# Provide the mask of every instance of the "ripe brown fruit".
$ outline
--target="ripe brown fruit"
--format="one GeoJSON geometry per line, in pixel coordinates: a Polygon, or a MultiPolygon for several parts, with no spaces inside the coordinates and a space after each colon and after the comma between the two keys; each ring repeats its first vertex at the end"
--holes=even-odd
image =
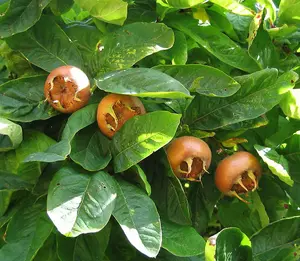
{"type": "Polygon", "coordinates": [[[132,96],[117,94],[109,94],[104,97],[101,101],[98,106],[97,115],[97,119],[98,125],[102,133],[111,139],[117,131],[123,126],[126,121],[133,117],[137,115],[141,115],[146,113],[144,106],[139,98],[132,96]]]}
{"type": "Polygon", "coordinates": [[[176,139],[171,142],[167,149],[167,154],[169,162],[176,176],[181,179],[185,179],[193,181],[201,181],[202,175],[206,172],[210,165],[212,156],[211,151],[207,143],[200,139],[192,136],[184,136],[176,139]]]}
{"type": "Polygon", "coordinates": [[[253,191],[257,189],[259,179],[262,173],[261,167],[259,162],[255,156],[248,152],[241,151],[227,157],[220,162],[216,170],[215,181],[217,188],[224,194],[228,196],[234,196],[247,203],[249,203],[239,196],[240,194],[244,194],[250,191],[253,191]]]}
{"type": "Polygon", "coordinates": [[[46,100],[50,103],[52,107],[59,111],[63,113],[72,113],[78,110],[83,107],[88,103],[91,93],[89,80],[85,73],[78,68],[73,66],[62,66],[53,70],[48,76],[45,83],[44,88],[44,93],[46,100]]]}

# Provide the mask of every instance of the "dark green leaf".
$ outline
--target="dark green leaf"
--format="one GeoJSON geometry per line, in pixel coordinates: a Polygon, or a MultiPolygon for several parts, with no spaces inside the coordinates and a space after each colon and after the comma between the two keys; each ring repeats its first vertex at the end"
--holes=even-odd
{"type": "Polygon", "coordinates": [[[253,72],[259,69],[259,68],[255,61],[248,55],[246,51],[224,34],[216,28],[209,25],[199,26],[198,20],[192,18],[184,14],[179,16],[178,14],[171,17],[165,22],[178,30],[182,31],[197,42],[202,46],[209,52],[215,56],[223,62],[247,72],[253,72]]]}
{"type": "Polygon", "coordinates": [[[151,196],[157,207],[159,211],[160,215],[164,216],[169,220],[175,223],[182,225],[191,225],[191,213],[190,208],[185,191],[181,183],[177,177],[176,177],[171,168],[167,158],[166,152],[162,149],[157,152],[153,158],[148,158],[146,161],[145,171],[148,176],[152,177],[150,181],[151,186],[152,190],[151,196]]]}
{"type": "Polygon", "coordinates": [[[300,251],[299,245],[300,241],[300,217],[298,216],[296,217],[283,219],[279,221],[272,223],[254,235],[251,239],[254,258],[255,261],[276,260],[296,260],[294,254],[299,255],[300,251]]]}
{"type": "Polygon", "coordinates": [[[93,261],[104,260],[104,256],[105,252],[110,236],[111,226],[109,222],[102,230],[96,233],[87,234],[81,235],[74,239],[68,238],[61,235],[57,235],[57,250],[60,260],[67,261],[77,261],[75,260],[93,261]]]}
{"type": "Polygon", "coordinates": [[[32,26],[39,20],[41,15],[44,8],[49,4],[50,0],[41,0],[37,1],[27,0],[10,0],[8,8],[3,16],[1,13],[0,20],[1,27],[0,30],[0,38],[2,38],[17,34],[18,33],[23,32],[27,30],[32,26]]]}
{"type": "Polygon", "coordinates": [[[97,104],[91,104],[81,109],[74,113],[70,116],[66,125],[63,131],[61,141],[48,148],[45,152],[41,152],[33,153],[26,158],[23,162],[36,162],[34,161],[43,162],[52,162],[65,160],[67,156],[71,153],[71,144],[70,144],[77,132],[86,127],[90,125],[96,121],[96,116],[97,104]]]}
{"type": "Polygon", "coordinates": [[[294,182],[291,178],[289,174],[289,171],[288,162],[283,155],[278,154],[275,150],[267,147],[261,146],[256,144],[254,146],[257,152],[263,160],[266,163],[273,174],[279,177],[280,180],[284,182],[290,186],[293,186],[294,182]]]}
{"type": "Polygon", "coordinates": [[[164,111],[155,111],[157,112],[148,113],[141,116],[136,116],[126,122],[122,128],[113,136],[113,146],[112,150],[114,161],[114,166],[115,172],[121,172],[126,170],[132,166],[138,163],[168,143],[174,136],[180,121],[181,115],[171,113],[164,111]]]}
{"type": "Polygon", "coordinates": [[[128,4],[124,1],[120,0],[101,0],[97,1],[89,0],[75,0],[76,3],[84,10],[88,11],[90,15],[100,20],[110,23],[118,25],[122,25],[126,19],[127,17],[127,8],[128,4]]]}
{"type": "Polygon", "coordinates": [[[216,261],[238,261],[236,260],[245,261],[252,261],[252,255],[251,242],[248,237],[237,228],[229,228],[221,231],[217,238],[216,245],[216,261]]]}
{"type": "Polygon", "coordinates": [[[13,49],[19,51],[33,64],[49,72],[60,66],[67,65],[72,65],[83,69],[83,64],[81,55],[74,43],[70,41],[68,37],[51,16],[42,16],[38,23],[32,28],[24,33],[15,35],[7,40],[8,45],[13,49]]]}
{"type": "Polygon", "coordinates": [[[0,223],[1,227],[8,221],[3,216],[6,212],[9,206],[12,194],[12,192],[10,191],[0,191],[0,217],[2,217],[5,219],[0,221],[3,221],[0,223]]]}
{"type": "Polygon", "coordinates": [[[65,13],[71,9],[74,3],[73,0],[66,0],[62,1],[58,0],[52,0],[50,4],[50,7],[53,13],[58,16],[64,13],[65,13]]]}
{"type": "Polygon", "coordinates": [[[198,95],[196,96],[188,108],[184,119],[187,124],[196,129],[210,130],[243,121],[256,118],[270,110],[279,103],[282,97],[282,94],[293,88],[298,76],[295,72],[291,71],[283,74],[277,78],[277,69],[266,69],[249,75],[237,77],[234,79],[242,85],[238,92],[227,98],[214,98],[198,95]]]}
{"type": "Polygon", "coordinates": [[[22,136],[22,130],[21,126],[3,118],[0,118],[0,152],[4,152],[17,148],[22,141],[23,137],[22,136]]]}
{"type": "Polygon", "coordinates": [[[115,205],[116,194],[115,181],[105,172],[98,172],[92,175],[89,175],[82,170],[74,166],[75,167],[65,167],[59,170],[53,178],[49,187],[47,205],[47,212],[52,221],[60,232],[64,235],[74,237],[84,233],[90,233],[99,231],[105,227],[109,220],[115,205]]]}
{"type": "Polygon", "coordinates": [[[238,227],[244,233],[249,236],[250,236],[260,229],[268,225],[269,221],[268,217],[266,213],[265,209],[257,192],[252,192],[246,200],[251,204],[247,204],[237,199],[232,200],[227,198],[219,201],[218,206],[218,216],[220,221],[223,226],[228,227],[238,227]]]}
{"type": "Polygon", "coordinates": [[[130,67],[143,58],[159,51],[171,48],[174,42],[174,34],[172,30],[164,24],[154,23],[142,23],[140,22],[126,25],[112,33],[109,34],[101,40],[98,47],[101,53],[100,55],[102,68],[99,68],[99,72],[104,72],[130,68],[130,67]]]}
{"type": "Polygon", "coordinates": [[[113,214],[120,225],[131,244],[138,250],[149,257],[156,257],[160,249],[162,242],[161,222],[154,203],[143,191],[128,183],[119,179],[118,182],[117,196],[116,205],[113,214]]]}
{"type": "Polygon", "coordinates": [[[72,150],[70,156],[73,161],[80,165],[85,169],[91,171],[97,171],[102,169],[106,167],[110,161],[112,157],[110,151],[110,140],[103,135],[99,130],[99,127],[95,125],[91,125],[86,128],[78,132],[75,136],[71,143],[72,150]]]}
{"type": "Polygon", "coordinates": [[[164,248],[176,256],[186,257],[198,255],[204,253],[205,246],[205,242],[203,238],[198,234],[194,228],[180,225],[163,220],[162,223],[163,240],[162,247],[164,248]]]}
{"type": "Polygon", "coordinates": [[[44,120],[52,117],[57,114],[51,106],[45,101],[44,92],[44,83],[47,77],[43,76],[31,76],[33,77],[21,78],[12,80],[0,85],[0,116],[8,119],[16,121],[29,122],[36,120],[44,120]]]}
{"type": "Polygon", "coordinates": [[[99,89],[109,92],[129,95],[142,97],[161,98],[173,98],[171,99],[191,97],[188,90],[179,82],[166,74],[152,69],[144,68],[133,68],[131,69],[123,70],[110,73],[96,79],[96,84],[99,89]]]}
{"type": "Polygon", "coordinates": [[[230,77],[221,71],[212,67],[203,65],[168,65],[162,66],[163,65],[154,67],[155,70],[161,71],[171,76],[183,84],[187,88],[192,92],[196,92],[203,95],[210,96],[216,96],[223,97],[230,96],[237,92],[240,87],[240,84],[230,77]]]}
{"type": "Polygon", "coordinates": [[[57,254],[56,247],[56,242],[55,235],[53,232],[48,238],[33,260],[34,261],[60,261],[57,254]]]}
{"type": "Polygon", "coordinates": [[[12,191],[17,190],[30,189],[32,186],[33,185],[24,180],[20,177],[14,174],[8,173],[9,172],[0,171],[0,191],[7,190],[12,191]]]}
{"type": "Polygon", "coordinates": [[[43,245],[43,244],[47,239],[51,232],[53,228],[52,224],[46,215],[44,202],[39,203],[27,202],[27,204],[24,204],[13,217],[10,222],[8,228],[6,232],[6,240],[7,244],[0,249],[0,261],[10,261],[14,260],[23,261],[29,261],[33,259],[37,252],[43,245]]]}

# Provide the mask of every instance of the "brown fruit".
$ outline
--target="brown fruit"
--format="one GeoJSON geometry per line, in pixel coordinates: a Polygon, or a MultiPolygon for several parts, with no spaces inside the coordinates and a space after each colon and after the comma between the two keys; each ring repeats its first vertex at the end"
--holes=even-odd
{"type": "Polygon", "coordinates": [[[83,107],[88,103],[91,93],[89,80],[85,73],[78,68],[73,66],[62,66],[53,70],[48,76],[45,83],[44,88],[44,93],[47,100],[51,105],[55,109],[63,113],[72,113],[78,110],[83,107]]]}
{"type": "Polygon", "coordinates": [[[193,181],[201,181],[202,175],[206,172],[210,165],[212,156],[211,151],[207,143],[200,139],[192,136],[183,136],[172,141],[167,149],[167,154],[169,162],[176,176],[181,179],[185,179],[193,181]]]}
{"type": "Polygon", "coordinates": [[[252,191],[256,190],[258,185],[258,181],[262,173],[261,167],[259,162],[255,156],[248,152],[241,151],[227,157],[220,162],[216,170],[215,181],[217,188],[224,194],[228,196],[233,196],[237,197],[241,200],[248,203],[238,195],[243,194],[252,191]]]}
{"type": "Polygon", "coordinates": [[[137,115],[141,115],[146,113],[144,106],[139,98],[132,96],[117,94],[109,94],[102,99],[98,106],[97,115],[97,119],[98,125],[102,133],[111,139],[117,131],[123,126],[126,121],[133,117],[137,115]]]}

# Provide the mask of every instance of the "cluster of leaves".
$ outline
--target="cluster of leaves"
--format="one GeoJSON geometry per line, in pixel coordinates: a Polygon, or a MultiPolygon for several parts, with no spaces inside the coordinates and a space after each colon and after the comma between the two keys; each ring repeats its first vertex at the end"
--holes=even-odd
{"type": "Polygon", "coordinates": [[[0,261],[40,261],[147,260],[154,257],[158,260],[256,260],[296,260],[300,253],[300,169],[300,85],[297,72],[300,66],[300,2],[296,0],[249,0],[241,1],[161,0],[63,0],[0,0],[0,248],[0,261]],[[97,88],[87,106],[70,115],[58,115],[45,100],[43,86],[48,73],[55,68],[64,65],[74,65],[85,71],[97,88]],[[247,150],[259,157],[264,168],[258,191],[248,195],[249,205],[231,198],[223,198],[214,185],[214,170],[221,159],[237,150],[247,150]],[[202,183],[182,182],[175,177],[168,163],[164,148],[173,138],[185,135],[190,135],[205,139],[211,148],[213,155],[213,163],[202,183]],[[97,106],[102,97],[109,92],[133,95],[141,98],[148,113],[130,119],[110,141],[101,133],[95,123],[97,106]]]}

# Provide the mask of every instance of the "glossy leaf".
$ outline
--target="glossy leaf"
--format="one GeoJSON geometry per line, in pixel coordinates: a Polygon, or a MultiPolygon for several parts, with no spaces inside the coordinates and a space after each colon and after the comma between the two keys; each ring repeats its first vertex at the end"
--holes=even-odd
{"type": "Polygon", "coordinates": [[[65,167],[59,170],[53,178],[49,187],[47,205],[47,212],[52,221],[59,231],[61,233],[67,236],[74,237],[84,233],[90,233],[99,231],[105,227],[109,220],[115,206],[116,192],[116,188],[114,180],[105,172],[99,172],[89,175],[82,170],[74,166],[75,167],[65,167]]]}
{"type": "Polygon", "coordinates": [[[292,71],[283,74],[277,78],[277,69],[266,69],[249,75],[236,77],[235,80],[241,84],[240,90],[233,95],[227,98],[210,98],[205,96],[197,95],[192,102],[186,112],[184,119],[186,123],[197,129],[211,130],[239,122],[256,118],[271,109],[280,102],[283,94],[294,87],[294,83],[298,79],[298,75],[292,71]]]}
{"type": "Polygon", "coordinates": [[[106,167],[110,161],[112,157],[110,151],[110,140],[103,135],[99,130],[98,126],[90,125],[90,126],[78,132],[75,136],[71,143],[72,150],[70,156],[73,161],[80,165],[85,169],[91,171],[97,171],[102,169],[106,167]]]}
{"type": "Polygon", "coordinates": [[[179,82],[166,74],[157,71],[152,69],[142,68],[133,68],[131,69],[123,70],[110,73],[96,79],[96,84],[98,88],[107,92],[123,94],[141,97],[160,98],[174,98],[172,99],[191,97],[188,90],[179,82]]]}
{"type": "Polygon", "coordinates": [[[4,14],[5,15],[1,15],[0,20],[1,25],[0,32],[0,38],[8,37],[16,34],[25,31],[34,25],[39,19],[41,15],[44,8],[49,4],[50,0],[41,0],[37,1],[27,0],[11,0],[9,4],[8,8],[4,14]]]}
{"type": "Polygon", "coordinates": [[[252,192],[246,200],[251,204],[247,204],[237,199],[232,200],[232,199],[225,198],[218,203],[218,216],[221,223],[224,227],[236,227],[240,229],[244,233],[248,236],[250,236],[260,229],[268,225],[269,221],[266,211],[257,192],[252,192]]]}
{"type": "Polygon", "coordinates": [[[205,246],[205,242],[203,238],[198,234],[194,228],[186,226],[183,226],[167,221],[162,220],[162,224],[163,240],[162,247],[164,248],[174,255],[183,257],[187,256],[195,256],[200,254],[204,252],[205,246]]]}
{"type": "Polygon", "coordinates": [[[136,164],[150,155],[168,143],[174,136],[180,121],[181,115],[171,113],[164,111],[158,111],[139,116],[134,117],[126,122],[122,128],[114,135],[112,152],[114,160],[114,166],[115,172],[121,172],[136,164]]]}
{"type": "Polygon", "coordinates": [[[43,202],[37,203],[32,202],[23,205],[21,209],[17,212],[11,220],[9,224],[8,228],[6,232],[6,240],[7,244],[3,246],[0,250],[0,260],[7,261],[17,260],[20,261],[29,261],[33,259],[37,252],[43,245],[43,244],[47,239],[53,229],[53,225],[48,218],[45,211],[43,202]]]}
{"type": "Polygon", "coordinates": [[[300,2],[296,0],[283,0],[281,1],[280,2],[278,16],[279,16],[279,20],[281,23],[285,23],[295,24],[293,23],[299,24],[300,20],[300,2]]]}
{"type": "Polygon", "coordinates": [[[0,152],[4,152],[17,148],[22,141],[23,137],[22,134],[22,130],[21,126],[3,118],[0,118],[0,152]]]}
{"type": "Polygon", "coordinates": [[[159,51],[171,48],[174,42],[174,34],[172,30],[164,24],[156,23],[146,23],[139,22],[127,25],[126,25],[112,33],[106,35],[99,43],[98,47],[100,51],[101,67],[98,72],[104,72],[130,68],[130,67],[143,58],[159,51]]]}
{"type": "Polygon", "coordinates": [[[232,261],[239,260],[248,261],[252,261],[252,255],[251,242],[249,238],[237,228],[228,228],[221,231],[217,237],[216,244],[216,261],[232,261]]]}
{"type": "Polygon", "coordinates": [[[53,162],[65,160],[67,156],[71,153],[71,144],[70,144],[77,132],[86,127],[90,125],[96,121],[96,116],[97,104],[91,104],[81,109],[74,113],[70,116],[66,125],[63,131],[61,141],[48,148],[45,152],[41,152],[33,153],[26,158],[23,162],[32,162],[36,161],[41,162],[53,162]]]}
{"type": "Polygon", "coordinates": [[[210,96],[214,96],[225,97],[233,95],[240,88],[240,84],[230,77],[221,71],[212,67],[203,65],[195,65],[164,65],[166,66],[160,65],[153,68],[169,75],[180,82],[188,89],[192,92],[196,92],[203,95],[210,96]]]}
{"type": "Polygon", "coordinates": [[[255,61],[248,55],[246,51],[224,34],[216,28],[209,25],[205,25],[199,26],[198,20],[192,18],[186,15],[182,15],[179,17],[177,15],[167,19],[166,22],[169,25],[185,33],[203,47],[210,53],[215,56],[223,62],[247,72],[252,72],[257,70],[258,66],[255,61]]]}
{"type": "Polygon", "coordinates": [[[0,171],[0,191],[8,190],[10,191],[17,190],[30,189],[32,186],[33,185],[24,180],[20,177],[14,174],[8,173],[9,172],[0,171]]]}
{"type": "Polygon", "coordinates": [[[149,257],[156,257],[160,249],[162,242],[161,222],[154,203],[145,193],[136,187],[126,182],[119,179],[117,187],[117,195],[116,205],[113,214],[123,230],[127,238],[134,247],[142,253],[149,257]]]}
{"type": "Polygon", "coordinates": [[[284,182],[290,186],[293,186],[294,182],[291,178],[289,174],[289,171],[288,162],[284,157],[284,156],[279,154],[273,149],[266,147],[255,144],[257,145],[254,146],[257,152],[263,160],[266,163],[273,174],[279,177],[280,180],[284,182]]]}
{"type": "Polygon", "coordinates": [[[204,1],[202,0],[165,0],[166,3],[171,6],[179,9],[189,8],[202,3],[204,1]]]}
{"type": "Polygon", "coordinates": [[[81,68],[83,67],[82,57],[75,45],[70,40],[53,18],[48,16],[42,16],[38,23],[31,29],[21,34],[16,35],[8,39],[7,40],[8,45],[14,50],[20,51],[31,63],[49,72],[60,66],[67,65],[72,65],[81,68]]]}
{"type": "Polygon", "coordinates": [[[9,81],[1,85],[0,86],[0,116],[11,120],[24,122],[28,122],[36,120],[44,120],[52,117],[58,114],[45,100],[44,93],[44,83],[46,79],[46,76],[33,76],[31,77],[21,78],[9,81]]]}
{"type": "Polygon", "coordinates": [[[125,174],[126,179],[127,177],[131,178],[139,184],[147,193],[149,197],[151,194],[151,186],[148,181],[147,178],[147,177],[143,169],[138,165],[133,165],[125,174]]]}
{"type": "Polygon", "coordinates": [[[296,119],[300,119],[300,90],[298,89],[294,89],[292,90],[291,90],[285,94],[281,102],[280,101],[280,106],[286,116],[296,119]]]}
{"type": "Polygon", "coordinates": [[[258,232],[251,238],[253,253],[254,261],[275,260],[292,260],[296,257],[294,254],[298,255],[300,251],[299,246],[300,221],[300,217],[298,215],[297,217],[287,218],[278,221],[271,224],[258,232]]]}
{"type": "Polygon", "coordinates": [[[254,12],[249,8],[248,8],[244,5],[240,4],[239,2],[228,0],[211,0],[211,2],[212,2],[219,5],[223,7],[229,11],[236,14],[243,15],[249,15],[247,16],[253,15],[254,12]]]}
{"type": "Polygon", "coordinates": [[[106,22],[118,25],[122,25],[126,19],[127,17],[127,6],[128,6],[127,2],[120,0],[104,0],[96,1],[96,2],[92,0],[75,0],[76,3],[83,9],[89,12],[91,16],[103,21],[106,22]]]}

